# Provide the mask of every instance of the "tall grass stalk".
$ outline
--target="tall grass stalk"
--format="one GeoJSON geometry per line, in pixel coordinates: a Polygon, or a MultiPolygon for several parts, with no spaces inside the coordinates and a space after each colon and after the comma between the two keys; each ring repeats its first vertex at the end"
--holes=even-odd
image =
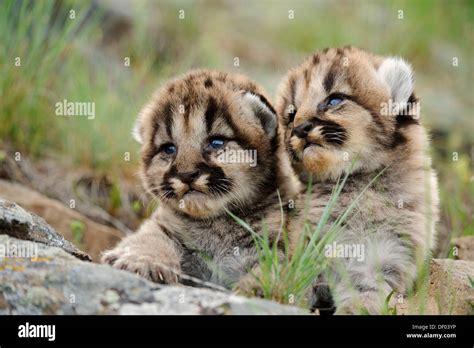
{"type": "MultiPolygon", "coordinates": [[[[329,219],[353,167],[355,162],[342,179],[339,179],[335,185],[329,201],[326,205],[322,215],[316,227],[312,226],[307,222],[304,223],[295,247],[291,251],[288,236],[288,231],[283,230],[281,234],[284,246],[284,255],[278,248],[278,241],[270,241],[267,228],[259,232],[253,230],[248,224],[228,210],[229,215],[252,235],[257,249],[257,255],[261,273],[254,275],[261,288],[264,298],[275,300],[282,303],[289,303],[304,307],[307,306],[308,295],[314,281],[327,269],[329,261],[325,256],[324,250],[327,245],[332,243],[342,231],[342,225],[354,210],[364,193],[379,177],[383,171],[373,178],[370,182],[351,203],[344,212],[337,217],[336,221],[329,225],[329,219]]],[[[308,186],[307,196],[312,194],[311,182],[308,186]]],[[[283,222],[283,207],[280,199],[281,213],[283,222]]],[[[308,211],[305,206],[304,210],[307,215],[308,211]]]]}

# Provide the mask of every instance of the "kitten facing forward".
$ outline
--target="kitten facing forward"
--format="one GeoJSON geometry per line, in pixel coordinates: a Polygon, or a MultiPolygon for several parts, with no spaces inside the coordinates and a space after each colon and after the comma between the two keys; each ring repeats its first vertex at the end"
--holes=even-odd
{"type": "Polygon", "coordinates": [[[290,199],[296,191],[296,178],[279,142],[277,116],[261,88],[244,76],[212,71],[197,70],[165,84],[139,114],[135,130],[135,138],[141,143],[142,177],[145,187],[158,201],[158,207],[151,218],[144,223],[136,233],[122,240],[116,248],[105,253],[102,260],[115,267],[137,273],[156,282],[174,283],[180,281],[180,275],[185,274],[228,287],[234,286],[240,279],[243,285],[254,280],[249,271],[258,272],[257,257],[252,235],[229,215],[228,210],[246,222],[256,231],[262,231],[262,223],[268,226],[270,240],[276,242],[282,223],[277,188],[284,200],[290,199]]]}
{"type": "Polygon", "coordinates": [[[349,175],[330,217],[329,226],[343,213],[363,190],[367,188],[352,214],[345,220],[341,231],[332,247],[347,250],[358,247],[364,255],[331,254],[331,270],[320,283],[328,282],[332,299],[325,286],[316,286],[313,300],[316,307],[329,306],[334,299],[337,313],[360,313],[361,309],[373,313],[382,313],[384,301],[393,289],[402,294],[412,287],[417,273],[417,265],[428,256],[435,243],[435,224],[438,218],[438,202],[437,181],[428,152],[428,137],[420,122],[418,103],[413,90],[414,86],[411,67],[402,59],[376,56],[356,48],[328,49],[313,55],[287,74],[280,87],[277,100],[277,109],[287,148],[292,158],[292,164],[304,183],[312,178],[312,193],[309,212],[305,217],[315,225],[320,218],[337,180],[349,175]],[[370,186],[370,181],[380,174],[370,186]]]}

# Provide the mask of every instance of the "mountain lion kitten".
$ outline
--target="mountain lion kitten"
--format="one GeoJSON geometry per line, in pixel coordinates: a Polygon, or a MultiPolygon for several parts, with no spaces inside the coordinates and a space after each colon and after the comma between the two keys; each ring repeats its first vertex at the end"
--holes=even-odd
{"type": "Polygon", "coordinates": [[[391,297],[392,301],[412,287],[421,261],[425,260],[435,243],[435,224],[438,219],[438,196],[437,181],[428,152],[428,136],[419,121],[418,101],[414,94],[414,85],[411,66],[399,58],[376,56],[356,48],[346,47],[326,50],[315,54],[287,74],[279,89],[277,107],[280,123],[284,131],[285,143],[295,169],[304,183],[312,179],[312,196],[308,214],[305,218],[315,224],[319,221],[338,178],[348,177],[329,219],[328,227],[343,213],[363,190],[367,188],[351,214],[344,222],[335,242],[326,246],[326,251],[331,258],[330,270],[315,288],[313,301],[316,307],[332,306],[334,300],[337,314],[368,312],[382,313],[386,297],[394,290],[399,293],[391,297]],[[353,251],[359,252],[356,258],[353,251]]]}
{"type": "Polygon", "coordinates": [[[134,133],[135,137],[141,144],[141,174],[146,189],[155,196],[159,204],[152,217],[141,225],[137,233],[125,238],[112,250],[105,252],[102,260],[118,268],[137,273],[156,282],[174,283],[180,281],[179,275],[189,275],[227,287],[233,286],[240,280],[243,284],[254,282],[250,270],[258,272],[256,251],[252,235],[229,215],[228,210],[247,223],[258,233],[265,224],[270,234],[269,239],[276,243],[279,231],[287,224],[282,219],[277,188],[283,201],[290,199],[297,189],[298,182],[279,140],[277,115],[261,88],[244,76],[212,71],[198,70],[165,84],[139,114],[134,133]]]}

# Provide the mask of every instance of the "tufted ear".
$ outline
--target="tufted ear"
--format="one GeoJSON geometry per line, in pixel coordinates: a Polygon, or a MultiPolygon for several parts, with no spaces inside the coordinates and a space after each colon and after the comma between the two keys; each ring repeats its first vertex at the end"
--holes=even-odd
{"type": "Polygon", "coordinates": [[[264,130],[269,137],[272,138],[276,135],[277,122],[277,116],[275,110],[265,97],[259,94],[254,94],[250,92],[244,92],[243,99],[246,104],[250,106],[251,109],[259,120],[264,130]]]}
{"type": "Polygon", "coordinates": [[[392,102],[397,104],[399,109],[405,108],[414,90],[414,84],[412,68],[407,62],[400,58],[396,57],[389,57],[384,60],[377,72],[381,80],[386,83],[390,91],[392,102]]]}

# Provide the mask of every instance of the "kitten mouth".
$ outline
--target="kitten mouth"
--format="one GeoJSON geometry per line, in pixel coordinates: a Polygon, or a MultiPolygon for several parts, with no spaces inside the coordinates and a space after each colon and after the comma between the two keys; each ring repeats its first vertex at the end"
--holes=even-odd
{"type": "Polygon", "coordinates": [[[200,196],[206,195],[205,193],[199,190],[194,188],[190,188],[190,189],[186,191],[183,195],[183,197],[187,197],[200,196]]]}

